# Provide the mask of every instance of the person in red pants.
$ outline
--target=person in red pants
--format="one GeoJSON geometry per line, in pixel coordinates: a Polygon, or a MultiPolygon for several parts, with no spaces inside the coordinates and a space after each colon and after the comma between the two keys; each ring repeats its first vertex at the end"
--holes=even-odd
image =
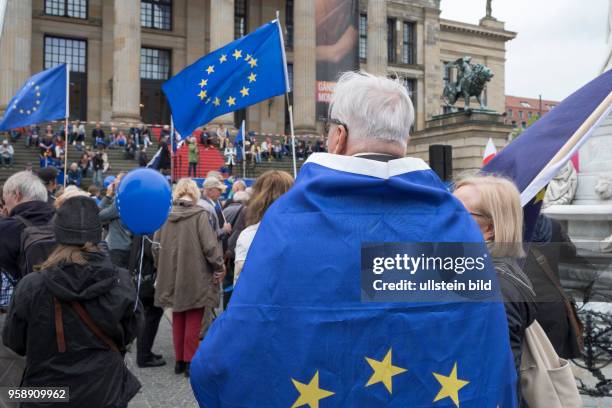
{"type": "Polygon", "coordinates": [[[211,222],[211,214],[196,204],[201,195],[196,184],[192,179],[181,179],[174,189],[172,210],[167,221],[161,229],[155,233],[154,240],[161,244],[154,247],[154,256],[157,268],[157,283],[155,289],[155,306],[173,309],[173,338],[176,362],[175,373],[189,375],[189,364],[199,345],[200,334],[206,331],[213,309],[220,304],[220,288],[225,272],[222,250],[211,222]]]}

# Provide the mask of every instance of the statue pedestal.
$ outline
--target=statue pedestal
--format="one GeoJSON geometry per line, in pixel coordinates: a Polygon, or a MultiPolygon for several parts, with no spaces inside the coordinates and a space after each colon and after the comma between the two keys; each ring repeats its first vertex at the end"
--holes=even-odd
{"type": "MultiPolygon", "coordinates": [[[[585,257],[592,263],[598,266],[599,277],[596,284],[596,291],[612,295],[612,242],[607,241],[612,237],[612,199],[604,200],[595,192],[595,187],[600,179],[612,174],[612,114],[603,122],[579,152],[579,168],[576,194],[571,205],[553,205],[543,210],[544,214],[561,222],[565,227],[570,237],[577,248],[580,255],[585,257]]],[[[583,285],[592,279],[592,271],[583,270],[575,265],[570,265],[560,269],[561,278],[571,286],[573,281],[578,286],[583,285]]],[[[612,306],[608,312],[612,313],[612,306]]]]}
{"type": "Polygon", "coordinates": [[[453,171],[453,177],[465,171],[476,170],[481,167],[484,152],[488,139],[492,138],[498,151],[508,143],[508,136],[512,130],[512,126],[504,123],[503,116],[493,111],[476,109],[469,111],[463,111],[433,116],[431,120],[427,121],[425,129],[415,133],[409,139],[407,150],[407,156],[418,157],[426,161],[429,161],[429,146],[433,144],[452,145],[453,171]]]}

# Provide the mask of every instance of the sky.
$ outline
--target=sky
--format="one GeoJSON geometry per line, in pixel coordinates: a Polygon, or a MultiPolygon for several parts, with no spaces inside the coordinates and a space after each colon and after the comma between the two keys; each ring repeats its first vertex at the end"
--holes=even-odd
{"type": "MultiPolygon", "coordinates": [[[[607,48],[606,40],[609,0],[492,0],[492,16],[504,22],[506,30],[517,32],[517,37],[506,44],[506,94],[510,95],[536,98],[541,94],[543,99],[561,100],[600,74],[607,48]]],[[[441,0],[441,18],[477,24],[480,18],[485,15],[486,0],[441,0]]]]}

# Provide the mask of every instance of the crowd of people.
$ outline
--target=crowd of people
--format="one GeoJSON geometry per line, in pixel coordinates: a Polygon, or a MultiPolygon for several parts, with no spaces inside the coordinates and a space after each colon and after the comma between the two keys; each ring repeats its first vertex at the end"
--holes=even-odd
{"type": "MultiPolygon", "coordinates": [[[[252,245],[262,225],[284,225],[286,213],[267,214],[272,205],[293,188],[293,176],[275,169],[262,174],[249,189],[243,180],[236,180],[228,192],[220,172],[208,172],[201,189],[191,177],[182,179],[172,186],[172,207],[166,223],[152,236],[136,236],[123,224],[117,205],[117,192],[122,172],[103,190],[82,191],[80,179],[92,171],[95,185],[101,189],[105,163],[102,149],[131,144],[147,146],[145,129],[128,137],[105,135],[98,125],[91,136],[97,152],[92,159],[85,151],[79,161],[71,164],[65,188],[58,189],[54,170],[20,171],[3,183],[0,222],[0,263],[4,287],[14,286],[10,304],[4,299],[3,345],[26,358],[26,367],[21,386],[70,386],[70,406],[125,406],[142,386],[125,365],[124,358],[128,345],[136,338],[137,364],[141,367],[165,366],[169,357],[154,353],[154,341],[164,308],[171,308],[175,374],[193,376],[191,361],[215,317],[228,306],[233,286],[246,274],[260,274],[259,280],[293,272],[244,269],[261,246],[252,245]]],[[[447,218],[453,222],[464,216],[473,232],[479,231],[489,248],[502,291],[511,352],[518,378],[527,328],[537,319],[548,335],[559,357],[572,358],[579,356],[579,346],[572,334],[563,294],[554,291],[559,283],[543,278],[541,258],[523,242],[523,216],[518,190],[510,180],[495,176],[477,175],[455,181],[453,193],[462,205],[460,214],[447,218]],[[538,308],[542,293],[557,293],[547,304],[548,314],[541,317],[538,308]]],[[[320,162],[337,169],[341,162],[358,174],[402,160],[414,114],[406,88],[389,79],[354,73],[341,77],[334,93],[327,136],[329,153],[320,162]],[[361,104],[374,112],[366,118],[359,116],[361,104]],[[347,102],[362,95],[361,103],[347,102]]],[[[351,212],[351,208],[367,198],[368,180],[350,190],[340,184],[326,189],[334,178],[306,175],[322,185],[329,214],[316,210],[321,201],[302,199],[313,224],[324,227],[335,211],[351,212]]],[[[280,160],[289,153],[289,140],[258,143],[255,137],[245,138],[246,160],[280,160]]],[[[232,165],[236,149],[221,125],[214,138],[204,129],[199,142],[218,145],[232,165]]],[[[368,226],[346,223],[347,234],[354,230],[354,238],[368,242],[368,234],[381,228],[397,228],[374,220],[368,226]]],[[[541,218],[543,245],[559,238],[567,248],[573,247],[566,235],[552,236],[553,222],[541,218]]],[[[392,208],[396,212],[437,205],[433,202],[419,203],[419,197],[404,197],[405,209],[392,208]]],[[[325,150],[320,139],[314,145],[307,143],[298,148],[301,159],[325,150]]],[[[332,242],[347,240],[328,231],[319,236],[321,252],[332,242]]],[[[437,201],[451,194],[436,185],[427,189],[437,201]]],[[[287,236],[285,244],[297,257],[301,249],[291,244],[299,237],[287,236]]],[[[189,139],[190,164],[197,148],[198,138],[189,139]]],[[[559,259],[545,254],[545,260],[557,273],[559,259]]],[[[84,144],[80,124],[70,142],[84,144]]],[[[199,393],[196,379],[192,383],[199,401],[206,401],[208,391],[199,393]]],[[[215,366],[215,375],[227,377],[226,367],[215,366]]],[[[51,145],[39,141],[41,154],[47,154],[51,145]]],[[[326,282],[312,281],[309,291],[326,282]]],[[[378,204],[370,210],[374,216],[379,217],[378,204]]],[[[294,261],[309,259],[314,254],[305,254],[294,261]]],[[[249,394],[244,390],[233,390],[237,396],[249,394]]],[[[354,208],[355,214],[362,214],[363,208],[354,208]]],[[[387,201],[397,206],[396,197],[387,201]]],[[[328,325],[342,324],[330,319],[328,325]]],[[[304,213],[294,216],[304,220],[304,213]]]]}

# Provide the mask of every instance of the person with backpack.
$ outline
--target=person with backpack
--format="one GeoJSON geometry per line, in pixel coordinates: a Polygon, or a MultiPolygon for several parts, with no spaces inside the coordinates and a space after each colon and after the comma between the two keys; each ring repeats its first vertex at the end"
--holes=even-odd
{"type": "Polygon", "coordinates": [[[32,270],[34,266],[43,262],[55,245],[53,242],[49,243],[47,239],[42,239],[36,244],[37,239],[44,235],[48,238],[50,233],[49,224],[56,210],[48,203],[48,192],[40,178],[34,173],[27,171],[21,171],[8,178],[3,187],[2,193],[5,204],[5,210],[9,216],[0,219],[0,269],[4,269],[12,280],[17,281],[32,270]]]}
{"type": "Polygon", "coordinates": [[[105,238],[110,250],[110,256],[113,264],[119,267],[128,269],[129,265],[129,260],[132,243],[132,234],[126,226],[121,221],[116,201],[116,193],[120,182],[125,173],[119,173],[112,183],[108,187],[105,195],[99,204],[100,210],[99,216],[101,223],[109,228],[105,238]]]}
{"type": "MultiPolygon", "coordinates": [[[[128,272],[113,265],[101,243],[102,228],[95,202],[88,197],[79,196],[67,199],[58,209],[53,224],[57,247],[43,264],[40,272],[30,274],[23,278],[15,289],[2,334],[3,343],[18,354],[26,357],[26,366],[22,380],[21,387],[69,387],[69,401],[61,405],[68,407],[125,407],[141,387],[140,382],[128,369],[124,360],[127,345],[134,339],[142,319],[142,310],[128,272]]],[[[45,406],[49,403],[28,403],[28,407],[45,406]]]]}
{"type": "Polygon", "coordinates": [[[152,252],[152,246],[151,237],[144,238],[142,235],[136,235],[133,240],[129,263],[129,270],[135,285],[137,288],[138,297],[143,306],[144,318],[144,323],[137,336],[137,365],[141,368],[164,366],[166,362],[161,355],[152,352],[152,348],[158,329],[160,321],[163,315],[163,309],[154,305],[155,284],[157,273],[152,252]],[[140,261],[142,257],[142,266],[140,269],[140,261]],[[140,285],[138,282],[140,277],[140,285]]]}

